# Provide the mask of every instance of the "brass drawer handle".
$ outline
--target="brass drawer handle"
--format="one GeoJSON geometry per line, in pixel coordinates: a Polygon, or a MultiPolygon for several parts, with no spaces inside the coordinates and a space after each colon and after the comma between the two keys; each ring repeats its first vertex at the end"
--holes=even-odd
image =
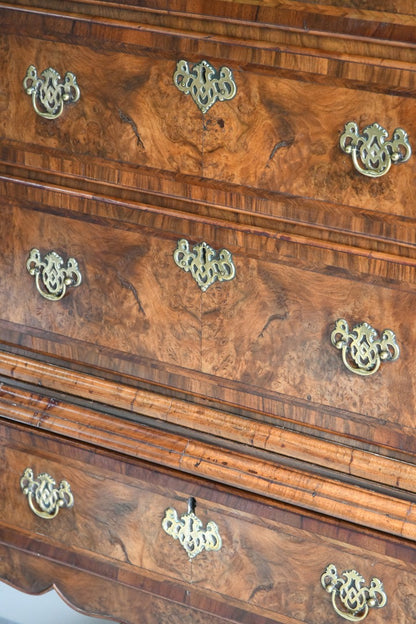
{"type": "Polygon", "coordinates": [[[46,254],[43,261],[39,250],[35,248],[30,251],[26,266],[30,275],[35,276],[36,287],[39,293],[45,298],[49,300],[56,301],[62,299],[66,292],[67,287],[75,287],[81,284],[82,277],[79,271],[77,261],[73,258],[69,258],[65,268],[63,259],[55,251],[51,251],[46,254]]]}
{"type": "Polygon", "coordinates": [[[331,332],[331,342],[336,348],[341,350],[344,364],[351,372],[361,375],[370,375],[376,373],[380,366],[382,361],[393,361],[398,359],[400,353],[394,332],[389,329],[385,329],[382,333],[381,339],[379,338],[377,332],[372,326],[365,322],[357,325],[350,331],[347,321],[341,318],[336,321],[335,329],[331,332]]]}
{"type": "Polygon", "coordinates": [[[218,279],[219,282],[232,280],[235,276],[235,268],[232,259],[231,253],[225,249],[220,250],[218,253],[210,246],[205,241],[194,246],[191,252],[187,239],[182,239],[177,242],[177,247],[174,253],[174,260],[176,264],[186,272],[191,272],[191,274],[203,292],[218,279]]]}
{"type": "Polygon", "coordinates": [[[190,71],[187,61],[181,59],[177,64],[176,70],[173,77],[173,81],[176,87],[186,95],[191,94],[192,98],[202,113],[206,113],[213,104],[217,101],[231,100],[235,96],[237,89],[231,70],[227,67],[223,67],[217,72],[213,66],[205,60],[193,66],[190,71]]]}
{"type": "Polygon", "coordinates": [[[372,577],[369,588],[364,586],[365,580],[356,570],[351,570],[345,571],[339,576],[336,568],[334,564],[329,564],[325,570],[321,577],[321,584],[326,591],[331,594],[333,607],[337,614],[346,619],[353,622],[358,622],[364,619],[367,615],[370,608],[379,608],[384,607],[387,602],[387,597],[382,583],[378,578],[372,577]]]}
{"type": "Polygon", "coordinates": [[[30,65],[23,81],[23,86],[27,94],[32,96],[32,104],[37,114],[46,119],[56,119],[62,114],[63,108],[65,103],[74,103],[78,101],[80,96],[80,90],[77,84],[75,75],[67,71],[61,84],[61,77],[55,69],[51,68],[45,69],[39,77],[35,66],[30,65]]]}
{"type": "Polygon", "coordinates": [[[182,515],[179,520],[176,510],[172,508],[168,508],[162,521],[162,527],[167,534],[178,540],[186,551],[190,559],[192,559],[204,550],[209,551],[219,551],[222,546],[222,542],[217,525],[212,521],[208,522],[204,530],[201,520],[194,514],[196,503],[195,498],[188,498],[188,512],[182,515]]]}
{"type": "Polygon", "coordinates": [[[35,480],[32,468],[26,468],[20,481],[20,485],[24,495],[27,496],[29,505],[32,511],[38,516],[45,519],[50,519],[54,518],[62,507],[71,508],[75,502],[68,481],[62,480],[58,488],[55,487],[56,483],[54,479],[47,473],[41,473],[35,480]]]}
{"type": "Polygon", "coordinates": [[[387,142],[388,133],[384,128],[377,123],[365,127],[360,135],[356,122],[351,121],[345,124],[344,131],[341,135],[340,140],[340,147],[347,154],[351,155],[355,169],[365,176],[373,177],[380,177],[388,172],[392,164],[397,164],[406,162],[410,157],[412,153],[407,134],[402,128],[396,128],[393,132],[393,139],[387,142]]]}

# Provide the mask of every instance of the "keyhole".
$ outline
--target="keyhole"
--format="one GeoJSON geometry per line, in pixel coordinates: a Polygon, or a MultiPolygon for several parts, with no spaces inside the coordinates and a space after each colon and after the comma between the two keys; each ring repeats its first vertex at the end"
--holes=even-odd
{"type": "Polygon", "coordinates": [[[188,506],[188,514],[196,512],[195,511],[196,506],[196,502],[195,498],[191,497],[189,497],[187,502],[188,506]]]}

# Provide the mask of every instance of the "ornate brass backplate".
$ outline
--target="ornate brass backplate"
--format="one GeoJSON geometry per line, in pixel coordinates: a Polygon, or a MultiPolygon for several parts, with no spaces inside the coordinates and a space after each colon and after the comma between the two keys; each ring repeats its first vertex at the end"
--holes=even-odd
{"type": "Polygon", "coordinates": [[[411,157],[411,149],[406,131],[398,127],[394,130],[392,140],[386,141],[388,133],[384,128],[377,123],[365,127],[360,135],[357,124],[351,121],[345,124],[344,131],[341,135],[340,140],[340,147],[347,154],[352,156],[353,164],[357,171],[366,176],[373,177],[380,177],[388,172],[392,164],[404,163],[411,157]]]}
{"type": "Polygon", "coordinates": [[[49,300],[56,301],[62,299],[66,292],[67,287],[80,285],[82,281],[82,277],[79,271],[77,261],[73,258],[68,259],[66,267],[64,265],[64,260],[55,251],[51,251],[45,255],[44,260],[42,260],[39,249],[34,248],[30,252],[26,265],[28,271],[30,275],[35,276],[36,286],[39,293],[45,298],[49,300]]]}
{"type": "Polygon", "coordinates": [[[173,81],[177,88],[187,95],[190,94],[194,101],[202,112],[206,113],[213,104],[217,101],[231,100],[235,96],[237,89],[231,70],[227,67],[221,67],[218,72],[204,59],[190,69],[186,60],[180,60],[177,64],[176,70],[173,77],[173,81]]]}
{"type": "Polygon", "coordinates": [[[30,65],[23,81],[23,86],[27,94],[32,96],[32,103],[35,111],[42,117],[48,119],[55,119],[61,115],[65,103],[74,103],[78,101],[80,96],[80,91],[74,74],[70,72],[65,73],[63,82],[60,82],[61,77],[55,69],[51,68],[45,69],[39,77],[35,66],[30,65]]]}
{"type": "Polygon", "coordinates": [[[235,276],[235,268],[232,259],[231,253],[225,249],[220,250],[218,253],[205,242],[200,243],[194,246],[191,252],[187,239],[182,239],[177,242],[177,247],[174,253],[174,260],[176,264],[186,272],[190,272],[193,277],[203,292],[218,279],[219,282],[232,280],[235,276]]]}
{"type": "Polygon", "coordinates": [[[190,559],[192,559],[204,550],[209,551],[216,551],[220,550],[222,546],[222,542],[217,525],[212,521],[208,522],[204,530],[201,520],[194,514],[196,502],[194,498],[188,498],[188,512],[182,515],[179,520],[176,510],[172,508],[168,508],[162,521],[162,527],[167,534],[178,540],[186,551],[190,559]]]}
{"type": "Polygon", "coordinates": [[[345,365],[350,371],[360,375],[370,375],[376,373],[380,366],[382,361],[394,361],[399,357],[400,351],[393,331],[385,328],[380,339],[374,327],[365,322],[357,325],[350,331],[346,319],[338,319],[334,329],[331,334],[331,341],[334,346],[342,351],[342,358],[345,365]]]}
{"type": "Polygon", "coordinates": [[[387,603],[387,599],[382,582],[377,578],[372,578],[369,588],[364,586],[365,580],[356,570],[352,570],[344,571],[339,577],[336,568],[334,564],[329,564],[325,570],[321,577],[321,584],[326,591],[331,594],[333,606],[337,614],[346,619],[353,622],[358,622],[364,619],[367,615],[370,608],[381,608],[387,603]]]}
{"type": "Polygon", "coordinates": [[[51,519],[57,516],[60,509],[64,507],[71,508],[75,502],[68,482],[63,479],[57,489],[55,480],[48,473],[41,473],[35,480],[32,468],[26,468],[20,481],[20,485],[24,495],[28,496],[28,502],[31,509],[37,516],[46,519],[51,519]]]}

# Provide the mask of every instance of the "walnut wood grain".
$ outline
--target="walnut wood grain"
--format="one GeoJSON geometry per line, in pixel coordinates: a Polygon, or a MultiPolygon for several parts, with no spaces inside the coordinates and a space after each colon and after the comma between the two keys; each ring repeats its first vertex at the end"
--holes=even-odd
{"type": "MultiPolygon", "coordinates": [[[[412,590],[416,570],[413,551],[409,549],[406,563],[384,554],[388,542],[369,539],[356,528],[345,525],[340,531],[342,541],[328,538],[324,521],[315,522],[313,532],[308,531],[308,518],[292,514],[292,525],[286,522],[287,514],[259,499],[252,504],[236,491],[214,488],[190,478],[181,479],[174,473],[107,452],[97,453],[86,445],[68,444],[46,435],[14,426],[1,427],[3,472],[0,541],[55,562],[89,572],[131,588],[143,589],[157,597],[196,607],[214,614],[235,613],[236,621],[244,621],[251,612],[254,621],[307,622],[317,624],[323,619],[334,623],[338,620],[318,580],[328,561],[344,568],[359,567],[362,575],[383,578],[391,600],[384,614],[400,622],[413,607],[412,590]],[[197,500],[197,514],[203,521],[214,520],[220,529],[223,545],[219,553],[203,553],[190,562],[182,548],[162,531],[160,520],[167,505],[171,504],[180,512],[185,505],[188,494],[194,494],[197,500]],[[33,515],[18,487],[21,470],[29,462],[36,473],[46,471],[70,481],[75,500],[72,510],[62,510],[53,522],[42,520],[33,515]],[[246,615],[240,620],[237,612],[246,615]],[[403,597],[396,600],[396,592],[403,597]]],[[[75,604],[83,604],[82,593],[75,582],[71,594],[75,604]]],[[[1,559],[0,576],[9,580],[1,559]]]]}
{"type": "MultiPolygon", "coordinates": [[[[253,624],[274,624],[276,620],[262,617],[252,612],[248,613],[231,605],[218,605],[197,592],[197,603],[193,605],[194,595],[188,589],[185,595],[189,604],[181,604],[173,590],[168,598],[156,596],[153,592],[158,584],[148,579],[140,586],[140,579],[136,577],[130,578],[130,583],[116,582],[114,578],[105,578],[102,572],[106,570],[103,564],[98,575],[96,569],[91,573],[77,569],[72,565],[59,565],[52,559],[44,558],[40,559],[36,554],[30,554],[20,549],[1,546],[0,567],[2,578],[14,587],[32,594],[38,594],[53,589],[71,607],[90,616],[110,618],[124,624],[159,624],[164,621],[174,624],[221,624],[241,622],[253,622],[253,624]],[[210,609],[215,609],[222,614],[209,613],[210,609]],[[133,580],[138,584],[134,587],[133,580]]],[[[294,624],[294,619],[281,619],[282,624],[294,624]]],[[[114,568],[113,574],[116,578],[117,572],[114,568]]]]}
{"type": "Polygon", "coordinates": [[[382,579],[388,596],[387,607],[371,612],[372,621],[406,624],[416,618],[414,591],[416,570],[415,445],[415,269],[414,157],[376,181],[361,177],[337,144],[346,121],[364,126],[377,121],[390,132],[403,126],[413,143],[416,132],[416,12],[412,0],[289,0],[136,1],[132,0],[20,0],[0,3],[0,205],[0,456],[4,469],[0,475],[0,579],[36,594],[54,586],[74,608],[132,624],[232,624],[335,624],[340,621],[318,579],[328,563],[382,579]],[[379,331],[394,330],[402,351],[398,362],[384,363],[377,376],[367,381],[348,372],[328,339],[336,319],[343,316],[352,325],[366,320],[379,331]],[[235,99],[217,104],[205,115],[173,86],[172,75],[179,58],[195,63],[203,59],[232,69],[238,90],[235,99]],[[37,116],[21,84],[28,66],[75,72],[82,93],[54,124],[37,116]],[[200,292],[190,275],[178,270],[172,278],[172,253],[179,237],[231,251],[236,267],[236,279],[200,292]],[[196,497],[198,517],[218,523],[224,543],[220,553],[204,553],[190,562],[182,548],[162,531],[159,514],[171,505],[184,512],[189,495],[196,497]],[[32,246],[79,259],[84,283],[55,306],[41,299],[24,266],[32,246]],[[44,471],[69,480],[76,496],[74,509],[63,509],[50,525],[33,515],[20,490],[18,480],[29,463],[36,473],[44,471]]]}
{"type": "MultiPolygon", "coordinates": [[[[109,406],[123,410],[126,417],[146,417],[182,427],[242,444],[327,468],[352,476],[374,481],[379,486],[384,485],[391,486],[410,492],[416,492],[416,467],[412,464],[391,459],[372,452],[337,444],[315,436],[307,435],[263,422],[166,396],[81,373],[49,364],[1,352],[0,357],[0,375],[40,387],[98,403],[109,409],[109,406]]],[[[19,389],[3,382],[0,388],[0,396],[6,401],[39,407],[38,411],[45,415],[59,408],[58,400],[19,389]]],[[[41,427],[47,430],[50,425],[47,417],[43,415],[40,419],[41,427]]]]}
{"type": "MultiPolygon", "coordinates": [[[[365,5],[358,8],[354,0],[310,2],[288,0],[266,3],[261,0],[254,0],[250,3],[233,0],[214,0],[208,5],[202,0],[192,2],[192,9],[184,15],[183,4],[178,0],[159,0],[148,6],[138,6],[134,0],[124,0],[120,2],[110,2],[106,0],[80,0],[73,2],[50,0],[17,0],[13,5],[33,6],[110,18],[114,18],[156,26],[164,25],[176,29],[199,33],[210,32],[252,40],[250,44],[255,45],[256,40],[252,33],[262,27],[264,40],[273,31],[286,30],[286,36],[292,36],[292,41],[310,48],[346,49],[350,47],[358,53],[362,50],[364,37],[366,49],[397,44],[401,42],[414,43],[414,26],[416,16],[412,0],[397,0],[367,1],[365,5]],[[347,43],[342,35],[348,35],[347,43]]],[[[396,57],[405,51],[399,49],[390,53],[396,57]]],[[[11,2],[2,2],[3,6],[10,6],[11,2]]]]}
{"type": "Polygon", "coordinates": [[[46,409],[39,411],[41,405],[29,395],[20,394],[18,402],[2,398],[0,404],[3,417],[76,440],[87,442],[102,448],[110,448],[125,455],[139,458],[189,474],[197,475],[218,483],[223,483],[276,500],[295,505],[413,540],[416,539],[416,513],[414,501],[394,497],[394,492],[385,493],[368,490],[365,483],[350,483],[339,480],[339,476],[319,475],[309,471],[304,467],[292,467],[279,462],[278,455],[272,459],[252,456],[243,449],[231,450],[217,441],[209,443],[193,439],[183,434],[168,432],[148,426],[121,420],[95,411],[66,403],[46,400],[46,409]]]}
{"type": "MultiPolygon", "coordinates": [[[[229,189],[192,187],[182,184],[178,176],[168,176],[158,175],[157,190],[135,190],[126,193],[123,188],[109,184],[97,195],[94,191],[95,183],[85,185],[89,190],[81,190],[71,175],[61,176],[59,186],[50,182],[54,177],[39,168],[35,176],[44,176],[44,183],[10,175],[0,175],[0,188],[3,194],[2,202],[11,205],[19,204],[48,212],[63,214],[87,214],[98,222],[112,225],[115,221],[137,226],[151,223],[159,227],[163,218],[163,226],[176,233],[178,229],[177,220],[192,214],[192,222],[204,224],[201,234],[207,231],[207,225],[230,227],[235,231],[257,234],[263,237],[263,244],[254,246],[261,257],[274,251],[271,239],[296,243],[308,242],[319,249],[326,249],[348,254],[350,271],[356,273],[359,267],[353,262],[358,257],[395,264],[395,275],[388,275],[390,281],[412,283],[416,256],[411,217],[391,218],[364,211],[357,215],[350,207],[307,200],[307,206],[301,198],[278,200],[270,195],[251,191],[244,195],[238,194],[241,189],[235,186],[235,193],[229,189]],[[276,200],[279,206],[279,216],[271,216],[276,200]],[[313,210],[316,223],[309,223],[309,210],[313,210]],[[179,196],[189,191],[192,199],[179,196]],[[295,216],[297,208],[304,214],[295,216]],[[371,221],[371,227],[364,226],[371,221]],[[393,234],[392,241],[387,238],[393,234]]],[[[139,187],[155,187],[153,176],[140,174],[139,187]]],[[[304,255],[305,264],[312,260],[304,255]]],[[[379,277],[388,276],[384,270],[379,277]]],[[[16,168],[7,166],[12,171],[16,168]]]]}
{"type": "MultiPolygon", "coordinates": [[[[338,142],[345,123],[358,115],[361,126],[377,122],[390,127],[404,127],[410,136],[416,134],[414,98],[415,75],[413,64],[393,65],[388,76],[385,56],[380,54],[371,61],[362,50],[346,68],[345,51],[337,58],[324,54],[318,58],[313,47],[299,53],[299,43],[280,52],[276,60],[276,44],[269,43],[251,60],[244,56],[254,48],[244,44],[244,40],[227,37],[221,43],[208,37],[173,35],[171,30],[132,27],[122,22],[87,23],[72,14],[64,19],[39,13],[19,11],[19,31],[13,36],[14,12],[4,9],[5,81],[4,98],[8,123],[3,126],[3,146],[10,148],[6,160],[13,159],[13,149],[21,148],[16,160],[33,173],[40,168],[59,174],[63,172],[125,186],[127,171],[131,171],[134,186],[139,186],[136,167],[174,175],[203,179],[205,184],[236,185],[244,188],[244,193],[257,189],[261,192],[350,206],[358,213],[363,209],[397,217],[414,216],[411,211],[415,160],[397,168],[381,180],[369,180],[355,171],[349,158],[341,152],[338,142]],[[171,79],[179,56],[184,56],[189,51],[197,62],[201,56],[237,64],[235,79],[240,84],[236,98],[212,109],[204,119],[193,102],[176,90],[171,79]],[[55,65],[69,62],[79,81],[84,84],[85,96],[54,125],[36,116],[17,76],[25,73],[27,66],[35,62],[41,67],[51,65],[55,58],[55,65]],[[26,38],[41,30],[43,35],[28,48],[26,38]],[[9,109],[8,103],[22,100],[22,106],[9,109]],[[82,47],[86,38],[92,47],[82,47]],[[391,90],[381,92],[387,82],[391,90]],[[32,117],[32,123],[24,123],[28,115],[32,117]],[[276,66],[282,68],[276,77],[276,66]]],[[[311,210],[308,223],[314,224],[314,214],[311,210]]],[[[279,217],[279,208],[275,206],[274,215],[279,217]]]]}
{"type": "Polygon", "coordinates": [[[289,422],[327,432],[335,440],[352,437],[359,448],[371,443],[398,458],[414,454],[413,404],[415,362],[411,355],[416,336],[413,325],[407,322],[414,304],[414,267],[390,256],[374,254],[302,237],[222,224],[219,220],[140,209],[109,212],[106,202],[89,202],[82,198],[33,189],[30,195],[37,204],[3,201],[3,214],[9,229],[3,232],[0,292],[3,299],[0,338],[5,344],[26,347],[41,355],[47,353],[78,367],[86,365],[108,377],[119,373],[125,380],[165,387],[168,392],[183,392],[192,399],[203,397],[225,407],[256,414],[261,421],[273,417],[280,423],[289,422]],[[346,371],[338,352],[330,343],[330,333],[339,317],[346,318],[350,324],[367,321],[380,332],[390,327],[396,334],[402,353],[397,362],[385,363],[379,373],[369,380],[346,371]],[[202,294],[193,279],[176,266],[172,258],[178,239],[184,237],[232,251],[237,275],[233,281],[213,286],[202,294]],[[67,257],[77,257],[84,282],[55,307],[40,297],[25,266],[29,251],[40,246],[43,254],[53,249],[67,257]]]}

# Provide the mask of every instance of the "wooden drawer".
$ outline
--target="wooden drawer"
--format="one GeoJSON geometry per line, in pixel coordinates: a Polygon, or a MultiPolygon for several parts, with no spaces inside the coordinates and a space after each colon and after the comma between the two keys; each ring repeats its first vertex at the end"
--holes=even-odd
{"type": "Polygon", "coordinates": [[[2,234],[1,284],[1,340],[54,356],[77,366],[86,365],[144,382],[206,397],[211,400],[274,417],[325,430],[413,455],[414,439],[413,419],[415,364],[412,355],[416,341],[415,329],[410,321],[415,299],[414,284],[403,280],[413,274],[391,258],[368,259],[354,249],[321,248],[311,239],[293,239],[219,226],[216,222],[186,218],[170,213],[118,205],[115,209],[106,202],[44,190],[33,193],[10,184],[6,189],[10,200],[1,208],[9,227],[2,234]],[[380,371],[366,377],[353,373],[343,364],[341,353],[331,342],[331,335],[338,319],[344,318],[350,327],[367,321],[381,336],[385,328],[394,331],[401,353],[396,361],[380,363],[380,371]],[[197,242],[205,241],[217,251],[224,248],[231,252],[236,277],[221,283],[217,281],[203,293],[191,275],[175,264],[174,253],[180,239],[189,241],[190,250],[197,242]],[[78,262],[83,281],[58,301],[49,301],[37,292],[34,278],[29,275],[26,263],[31,249],[38,248],[43,257],[53,249],[66,261],[73,256],[78,262]],[[11,194],[22,192],[38,201],[12,202],[11,194]],[[394,281],[402,271],[403,285],[394,281]]]}
{"type": "MultiPolygon", "coordinates": [[[[407,96],[414,91],[414,72],[405,65],[401,70],[389,67],[383,84],[373,59],[350,62],[357,74],[349,76],[346,61],[334,58],[331,64],[325,54],[300,54],[294,46],[276,59],[268,49],[259,63],[259,49],[241,46],[241,38],[223,38],[215,31],[215,44],[193,32],[188,37],[166,30],[97,18],[89,23],[76,15],[56,16],[19,11],[18,20],[13,10],[4,10],[1,31],[3,55],[3,114],[0,123],[3,161],[28,168],[34,176],[63,173],[79,185],[81,179],[100,181],[119,190],[136,188],[197,199],[204,197],[224,208],[232,208],[336,230],[344,229],[386,238],[386,217],[395,229],[396,240],[415,243],[403,219],[414,218],[412,208],[415,159],[396,167],[380,179],[371,179],[356,172],[351,160],[338,146],[346,122],[355,121],[361,130],[377,121],[391,136],[395,128],[404,128],[412,141],[416,135],[416,99],[407,96]],[[235,99],[214,104],[204,116],[193,101],[176,88],[172,80],[178,60],[186,58],[190,66],[206,58],[217,69],[226,64],[232,70],[237,87],[235,99]],[[63,76],[68,70],[76,76],[82,94],[77,104],[67,104],[63,113],[57,120],[42,119],[35,111],[21,84],[29,66],[34,65],[39,73],[51,66],[63,76]],[[338,68],[347,74],[344,81],[336,77],[338,68]],[[211,192],[213,181],[223,193],[211,192]]],[[[255,35],[269,39],[277,36],[276,28],[262,29],[255,35]]]]}
{"type": "Polygon", "coordinates": [[[1,285],[1,341],[52,356],[77,367],[86,365],[108,377],[118,374],[125,379],[204,397],[218,404],[252,412],[256,417],[307,426],[352,439],[356,445],[368,441],[392,452],[413,454],[415,437],[413,418],[415,366],[413,355],[416,337],[411,318],[415,297],[412,268],[401,265],[399,258],[367,258],[360,250],[317,245],[313,239],[294,238],[225,227],[212,220],[182,217],[173,212],[118,205],[51,190],[34,191],[14,184],[4,186],[3,216],[9,227],[2,231],[1,285]],[[331,344],[331,335],[339,318],[345,319],[351,330],[355,324],[368,323],[381,335],[386,328],[394,331],[401,353],[396,361],[381,363],[379,371],[366,377],[353,373],[343,363],[340,350],[331,344]],[[203,293],[191,275],[175,264],[174,254],[179,239],[188,240],[190,249],[203,240],[217,251],[224,248],[231,252],[236,275],[231,281],[215,282],[203,293]],[[80,286],[70,288],[60,301],[48,301],[37,292],[34,277],[29,276],[26,263],[32,248],[39,248],[42,256],[54,249],[65,261],[72,256],[78,261],[83,280],[80,286]]]}
{"type": "MultiPolygon", "coordinates": [[[[129,624],[335,624],[341,620],[322,584],[322,572],[330,565],[337,585],[356,570],[368,587],[374,577],[383,581],[388,604],[370,612],[371,621],[404,624],[415,619],[415,427],[416,331],[414,324],[416,248],[414,204],[415,155],[377,179],[361,174],[339,144],[346,123],[356,123],[358,132],[378,123],[391,137],[398,127],[407,133],[412,149],[416,134],[415,13],[408,0],[369,2],[358,10],[354,0],[284,3],[166,0],[150,2],[93,0],[6,0],[0,7],[0,210],[0,459],[0,579],[36,593],[54,586],[74,607],[129,624]],[[173,83],[178,61],[184,73],[198,63],[231,70],[237,93],[203,111],[173,83]],[[72,72],[80,89],[79,101],[64,103],[62,113],[52,120],[36,113],[39,100],[24,91],[31,83],[23,80],[31,65],[32,75],[72,72]],[[22,488],[35,478],[69,482],[73,497],[51,520],[35,514],[22,488]],[[369,341],[381,335],[389,351],[376,352],[376,373],[366,376],[340,348],[363,328],[369,341]],[[212,547],[191,558],[171,532],[188,508],[196,511],[212,547]],[[69,268],[62,276],[41,266],[49,254],[69,268]],[[201,288],[193,278],[198,268],[206,281],[212,272],[220,279],[201,288]],[[68,290],[55,300],[49,295],[61,277],[68,290]],[[36,285],[33,268],[48,274],[48,285],[36,285]],[[196,266],[186,254],[201,248],[202,265],[196,266]],[[209,264],[210,254],[219,254],[217,264],[209,264]]],[[[365,360],[367,345],[355,346],[365,360]]]]}
{"type": "MultiPolygon", "coordinates": [[[[251,613],[253,622],[260,623],[296,621],[317,624],[323,621],[336,623],[340,619],[332,609],[330,597],[321,586],[320,578],[327,565],[333,563],[340,572],[356,568],[368,581],[374,576],[383,581],[388,599],[387,607],[372,611],[373,622],[408,622],[416,608],[412,591],[416,570],[414,555],[403,543],[358,530],[351,525],[336,524],[253,497],[243,496],[236,491],[211,486],[201,480],[183,477],[108,453],[96,453],[87,447],[56,440],[44,435],[2,425],[2,463],[1,531],[9,529],[23,536],[31,535],[31,543],[26,540],[26,551],[36,547],[38,553],[58,562],[78,561],[91,568],[93,560],[120,565],[119,582],[136,582],[126,573],[135,574],[151,591],[165,596],[179,585],[175,596],[189,606],[215,613],[220,604],[227,605],[228,614],[251,613]],[[174,508],[180,518],[187,510],[187,498],[193,495],[197,501],[196,512],[205,529],[208,521],[216,522],[222,542],[220,550],[202,552],[191,559],[177,540],[166,534],[161,523],[167,508],[174,508]],[[29,465],[36,475],[46,472],[59,481],[64,478],[70,483],[75,503],[71,509],[61,508],[54,520],[46,520],[33,514],[19,486],[20,477],[29,465]]],[[[104,574],[106,567],[96,568],[104,574]]]]}

